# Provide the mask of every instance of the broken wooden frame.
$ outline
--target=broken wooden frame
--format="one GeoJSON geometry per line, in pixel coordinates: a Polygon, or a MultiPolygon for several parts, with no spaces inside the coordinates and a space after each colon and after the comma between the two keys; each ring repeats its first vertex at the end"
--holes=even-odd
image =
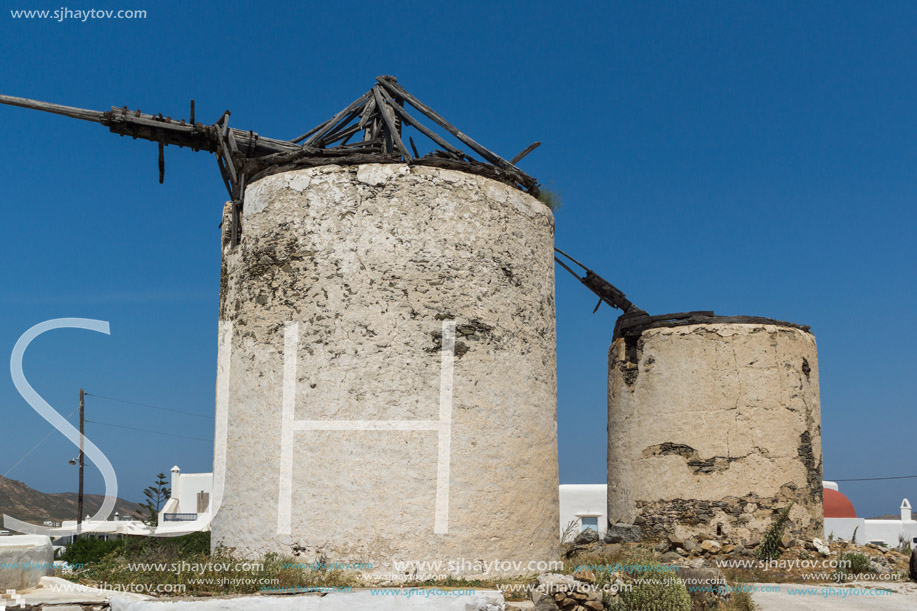
{"type": "Polygon", "coordinates": [[[603,302],[617,309],[621,309],[624,315],[631,316],[648,316],[645,311],[637,307],[627,299],[625,294],[603,278],[565,252],[555,247],[554,250],[571,262],[584,270],[586,274],[582,277],[555,255],[555,262],[575,277],[590,290],[600,298],[592,313],[595,313],[603,302]]]}
{"type": "Polygon", "coordinates": [[[508,161],[489,150],[459,130],[440,115],[400,86],[393,76],[379,76],[372,88],[329,119],[290,141],[262,137],[255,132],[229,127],[229,110],[210,126],[195,121],[194,99],[191,103],[189,122],[112,106],[110,111],[102,112],[1,95],[0,103],[43,111],[102,124],[118,135],[159,142],[159,180],[163,183],[165,171],[164,146],[172,145],[215,154],[223,181],[232,203],[230,239],[234,247],[240,238],[240,218],[246,184],[270,174],[299,168],[330,164],[349,165],[367,163],[403,163],[441,167],[481,175],[510,184],[536,197],[540,194],[537,181],[514,165],[541,144],[537,141],[508,161]],[[421,157],[412,137],[408,139],[410,150],[402,139],[402,128],[406,123],[440,147],[421,157]],[[432,123],[448,132],[481,158],[476,159],[450,143],[405,108],[406,103],[432,123]]]}

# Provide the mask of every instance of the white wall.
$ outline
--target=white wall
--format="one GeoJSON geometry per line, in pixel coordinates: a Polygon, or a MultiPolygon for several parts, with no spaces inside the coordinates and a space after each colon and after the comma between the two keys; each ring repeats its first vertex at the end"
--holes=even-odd
{"type": "Polygon", "coordinates": [[[178,495],[173,491],[173,496],[178,499],[178,513],[197,513],[197,494],[202,491],[210,495],[212,494],[212,483],[213,477],[212,473],[182,473],[180,476],[180,489],[178,495]]]}
{"type": "Polygon", "coordinates": [[[867,543],[865,521],[863,518],[826,518],[824,520],[824,539],[827,541],[831,539],[833,534],[833,539],[840,539],[848,541],[852,541],[858,544],[863,544],[867,543]],[[854,530],[856,533],[856,540],[853,541],[854,530]]]}
{"type": "MultiPolygon", "coordinates": [[[[917,535],[917,521],[912,520],[911,505],[906,497],[900,505],[900,518],[891,520],[852,518],[824,518],[824,534],[827,541],[833,533],[835,538],[851,541],[856,528],[856,544],[865,544],[871,542],[880,542],[891,548],[897,548],[903,539],[910,544],[911,548],[915,547],[914,539],[917,535]]],[[[838,486],[836,482],[822,481],[824,488],[838,491],[838,486]]]]}
{"type": "Polygon", "coordinates": [[[176,466],[171,471],[171,496],[161,509],[159,515],[159,523],[162,528],[173,524],[167,523],[163,516],[167,513],[197,513],[197,494],[202,491],[207,493],[209,498],[207,510],[200,515],[209,513],[209,501],[212,501],[213,473],[182,473],[176,466]]]}
{"type": "Polygon", "coordinates": [[[888,547],[897,547],[901,541],[900,537],[909,542],[912,548],[914,547],[912,540],[917,534],[917,522],[912,520],[908,521],[896,520],[870,520],[865,520],[866,525],[866,542],[883,541],[888,547]]]}
{"type": "Polygon", "coordinates": [[[576,521],[575,534],[581,530],[580,517],[585,515],[598,517],[599,534],[603,534],[607,528],[607,485],[601,484],[568,484],[559,486],[560,518],[560,533],[562,534],[569,524],[576,521]]]}
{"type": "Polygon", "coordinates": [[[913,538],[917,536],[917,521],[883,520],[856,518],[824,518],[824,529],[826,541],[833,532],[834,539],[842,539],[850,541],[856,527],[856,543],[861,544],[872,542],[883,542],[887,546],[893,548],[897,547],[902,537],[909,542],[912,548],[914,547],[913,538]]]}

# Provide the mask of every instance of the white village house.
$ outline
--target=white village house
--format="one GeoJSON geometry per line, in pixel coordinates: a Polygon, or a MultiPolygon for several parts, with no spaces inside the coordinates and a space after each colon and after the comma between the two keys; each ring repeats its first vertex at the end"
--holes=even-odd
{"type": "MultiPolygon", "coordinates": [[[[82,528],[89,537],[105,539],[121,537],[126,535],[145,536],[173,536],[209,529],[210,507],[210,499],[212,495],[212,473],[194,473],[182,474],[178,466],[174,466],[171,471],[171,495],[158,514],[158,525],[152,529],[141,521],[131,516],[122,516],[115,512],[111,519],[103,521],[83,519],[82,528]]],[[[56,547],[65,546],[71,542],[77,530],[77,520],[65,520],[58,526],[49,529],[48,534],[56,547]]]]}
{"type": "Polygon", "coordinates": [[[572,539],[580,532],[587,529],[593,529],[603,536],[607,526],[607,484],[561,484],[559,488],[559,502],[560,530],[562,538],[572,539]]]}
{"type": "Polygon", "coordinates": [[[181,473],[179,466],[174,466],[171,470],[171,496],[159,511],[157,533],[165,533],[174,534],[188,529],[189,524],[202,519],[208,524],[211,513],[210,501],[212,496],[213,480],[213,473],[181,473]]]}

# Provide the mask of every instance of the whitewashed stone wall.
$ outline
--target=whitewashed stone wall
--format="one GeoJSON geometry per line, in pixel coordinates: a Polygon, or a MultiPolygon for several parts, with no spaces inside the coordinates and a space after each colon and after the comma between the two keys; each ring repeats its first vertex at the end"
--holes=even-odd
{"type": "Polygon", "coordinates": [[[822,464],[817,354],[814,336],[795,327],[766,324],[713,323],[644,330],[629,358],[625,339],[615,339],[609,354],[609,408],[608,497],[610,521],[640,524],[644,535],[716,536],[718,524],[723,536],[756,541],[771,523],[776,511],[795,501],[787,531],[812,537],[822,535],[822,464]]]}
{"type": "Polygon", "coordinates": [[[213,541],[253,557],[271,551],[312,559],[371,563],[376,570],[389,570],[392,560],[495,559],[526,562],[553,559],[557,551],[558,500],[553,217],[546,205],[503,183],[454,171],[397,164],[371,164],[351,167],[329,166],[286,172],[264,178],[247,188],[240,245],[231,250],[225,232],[220,315],[233,324],[225,492],[213,525],[213,541]],[[440,418],[443,321],[455,321],[454,380],[451,412],[447,533],[433,533],[440,443],[437,431],[297,431],[294,436],[291,533],[278,533],[279,475],[281,469],[284,324],[298,321],[295,421],[432,421],[440,418]]]}

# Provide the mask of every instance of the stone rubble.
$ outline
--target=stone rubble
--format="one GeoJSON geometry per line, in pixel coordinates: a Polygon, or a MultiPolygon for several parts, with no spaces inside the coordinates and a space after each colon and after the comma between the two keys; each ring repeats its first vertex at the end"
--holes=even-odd
{"type": "Polygon", "coordinates": [[[587,528],[581,532],[575,537],[574,542],[576,544],[586,544],[595,542],[599,540],[598,532],[590,528],[587,528]]]}
{"type": "Polygon", "coordinates": [[[547,573],[539,576],[530,596],[537,611],[603,611],[605,608],[602,602],[602,594],[595,588],[596,578],[594,573],[582,571],[569,575],[547,573]]]}
{"type": "Polygon", "coordinates": [[[609,527],[603,540],[607,543],[639,542],[642,538],[642,533],[640,527],[636,525],[620,523],[620,522],[609,527]]]}

